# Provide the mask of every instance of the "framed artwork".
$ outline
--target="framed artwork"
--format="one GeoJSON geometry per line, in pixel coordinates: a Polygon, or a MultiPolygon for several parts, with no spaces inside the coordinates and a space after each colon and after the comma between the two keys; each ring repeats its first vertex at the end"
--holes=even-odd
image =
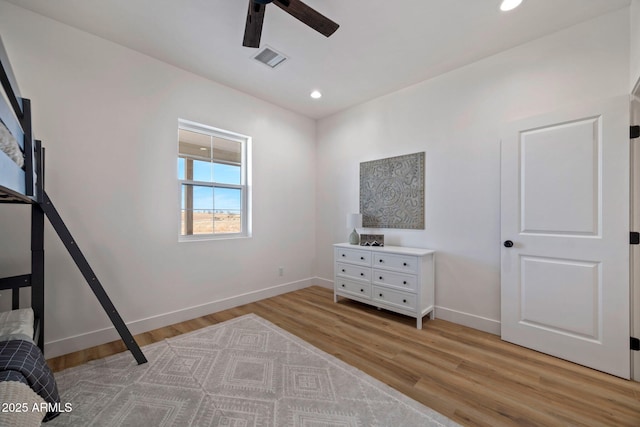
{"type": "Polygon", "coordinates": [[[384,235],[374,234],[361,234],[360,237],[360,245],[363,246],[384,246],[384,235]]]}
{"type": "Polygon", "coordinates": [[[412,154],[360,163],[360,212],[363,216],[363,227],[370,228],[425,229],[424,211],[425,152],[412,154]]]}

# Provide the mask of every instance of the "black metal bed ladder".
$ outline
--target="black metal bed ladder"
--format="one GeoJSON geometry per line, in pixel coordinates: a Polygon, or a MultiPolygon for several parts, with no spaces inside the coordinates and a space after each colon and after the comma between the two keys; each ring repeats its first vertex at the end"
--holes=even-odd
{"type": "Polygon", "coordinates": [[[47,191],[43,191],[42,196],[38,204],[49,220],[54,229],[57,233],[100,303],[128,349],[133,355],[138,364],[142,364],[147,362],[146,358],[110,299],[72,236],[46,192],[47,191]]]}

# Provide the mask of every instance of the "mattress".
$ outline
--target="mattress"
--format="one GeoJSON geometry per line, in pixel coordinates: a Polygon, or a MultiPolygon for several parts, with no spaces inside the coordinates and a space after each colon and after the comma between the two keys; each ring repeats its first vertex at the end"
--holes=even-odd
{"type": "Polygon", "coordinates": [[[4,312],[0,312],[0,342],[15,339],[27,340],[33,342],[34,328],[33,330],[34,320],[34,314],[32,308],[22,308],[24,309],[13,310],[4,312]]]}

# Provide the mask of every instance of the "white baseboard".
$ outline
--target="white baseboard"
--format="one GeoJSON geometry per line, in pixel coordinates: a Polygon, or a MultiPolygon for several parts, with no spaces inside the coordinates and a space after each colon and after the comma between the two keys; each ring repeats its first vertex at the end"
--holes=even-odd
{"type": "Polygon", "coordinates": [[[437,319],[440,319],[472,328],[496,335],[501,335],[501,325],[500,321],[495,320],[471,314],[450,309],[438,306],[436,306],[435,314],[437,319]]]}
{"type": "MultiPolygon", "coordinates": [[[[494,320],[471,314],[450,309],[438,306],[436,306],[436,318],[448,321],[496,335],[501,335],[501,325],[500,321],[494,320]]],[[[330,289],[333,289],[334,284],[333,280],[316,277],[314,279],[314,284],[320,286],[330,289]]]]}
{"type": "MultiPolygon", "coordinates": [[[[298,281],[283,284],[264,289],[210,302],[203,304],[126,323],[130,331],[134,335],[181,322],[267,298],[308,287],[320,281],[315,278],[309,278],[298,281]]],[[[51,358],[121,339],[114,326],[45,343],[45,358],[51,358]]]]}
{"type": "Polygon", "coordinates": [[[315,285],[330,289],[333,289],[334,285],[334,281],[329,279],[325,279],[320,277],[315,277],[314,280],[314,285],[315,285]]]}

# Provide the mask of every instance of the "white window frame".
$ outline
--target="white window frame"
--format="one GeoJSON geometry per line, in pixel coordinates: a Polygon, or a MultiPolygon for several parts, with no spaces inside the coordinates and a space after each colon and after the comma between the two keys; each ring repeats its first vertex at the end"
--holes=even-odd
{"type": "MultiPolygon", "coordinates": [[[[182,179],[178,179],[178,234],[180,242],[245,238],[251,237],[252,233],[251,178],[251,148],[252,138],[249,136],[221,129],[184,119],[178,119],[178,135],[180,130],[186,130],[234,141],[241,143],[241,185],[212,182],[206,182],[182,179]],[[241,189],[241,233],[219,233],[188,235],[183,235],[181,214],[182,208],[182,190],[183,184],[216,188],[241,189]]],[[[181,158],[179,144],[177,144],[177,159],[181,158]]],[[[176,169],[176,178],[179,170],[176,169]]]]}

